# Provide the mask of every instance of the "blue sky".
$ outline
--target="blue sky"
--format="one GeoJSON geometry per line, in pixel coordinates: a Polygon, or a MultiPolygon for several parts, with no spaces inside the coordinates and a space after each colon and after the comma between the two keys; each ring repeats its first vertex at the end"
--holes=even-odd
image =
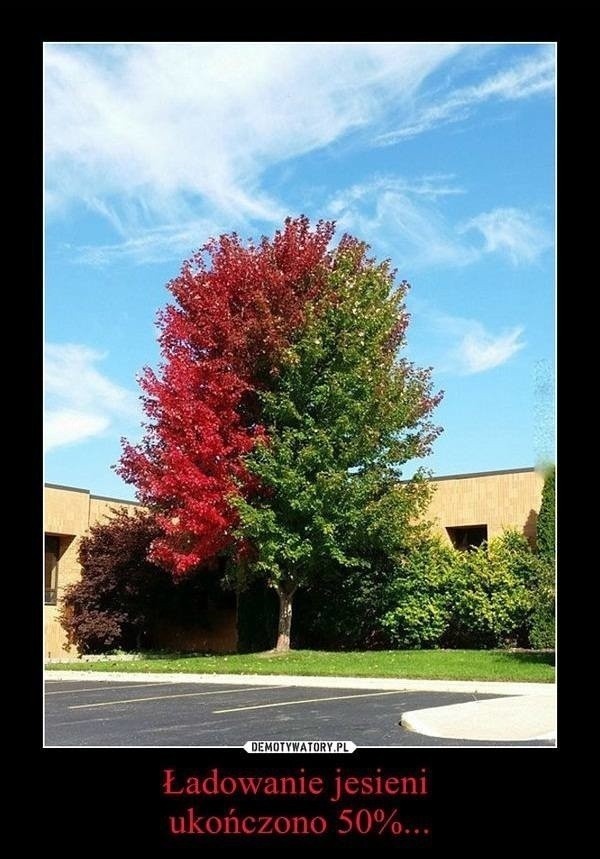
{"type": "Polygon", "coordinates": [[[130,498],[135,494],[110,468],[119,459],[121,436],[139,440],[142,418],[136,376],[144,365],[157,365],[155,314],[170,298],[165,286],[188,256],[211,236],[234,230],[244,237],[272,234],[287,214],[336,219],[338,226],[369,242],[378,257],[390,257],[401,278],[411,282],[408,356],[420,365],[433,366],[435,385],[446,393],[435,417],[444,430],[426,464],[436,475],[529,466],[553,455],[555,47],[547,44],[346,43],[162,43],[158,44],[46,44],[45,49],[45,436],[47,481],[87,488],[97,494],[130,498]]]}

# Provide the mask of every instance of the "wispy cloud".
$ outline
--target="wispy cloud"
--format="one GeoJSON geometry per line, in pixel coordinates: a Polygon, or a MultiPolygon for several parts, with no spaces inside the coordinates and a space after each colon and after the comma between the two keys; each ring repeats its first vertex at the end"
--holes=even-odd
{"type": "Polygon", "coordinates": [[[555,84],[555,51],[553,46],[543,46],[533,56],[529,56],[513,66],[485,79],[478,84],[460,88],[416,110],[413,115],[395,130],[380,135],[375,141],[381,145],[391,145],[401,140],[410,138],[430,130],[438,126],[466,119],[479,104],[495,99],[502,101],[513,101],[553,92],[555,84]]]}
{"type": "Polygon", "coordinates": [[[465,222],[456,224],[444,213],[444,199],[465,192],[450,174],[433,174],[412,180],[392,176],[380,177],[355,185],[336,194],[327,203],[326,210],[337,222],[339,227],[377,241],[378,247],[391,255],[403,271],[442,266],[462,267],[477,262],[485,255],[497,253],[506,256],[514,264],[532,264],[552,243],[551,233],[531,214],[518,208],[501,208],[479,214],[465,222]],[[469,241],[466,234],[478,233],[484,241],[469,241]]]}
{"type": "Polygon", "coordinates": [[[472,219],[462,226],[460,232],[479,231],[484,239],[484,252],[498,252],[506,254],[514,265],[533,262],[548,248],[552,245],[552,238],[548,231],[535,220],[530,214],[514,208],[498,208],[487,213],[483,213],[472,219]]]}
{"type": "Polygon", "coordinates": [[[455,345],[447,351],[444,370],[462,375],[471,375],[493,369],[504,364],[526,345],[521,338],[525,328],[520,325],[495,334],[490,331],[479,321],[460,317],[446,316],[435,316],[433,325],[440,333],[455,340],[455,345]]]}
{"type": "MultiPolygon", "coordinates": [[[[335,142],[348,133],[380,120],[392,102],[396,108],[411,99],[429,74],[461,49],[453,44],[266,44],[160,44],[117,46],[46,45],[45,53],[45,125],[47,200],[50,214],[78,201],[104,216],[123,238],[122,253],[135,253],[127,242],[142,242],[145,231],[206,217],[221,219],[231,226],[250,220],[280,221],[283,205],[260,186],[265,169],[335,142]]],[[[103,248],[98,258],[112,251],[103,248]]]]}
{"type": "MultiPolygon", "coordinates": [[[[47,45],[45,49],[45,103],[46,203],[49,217],[78,203],[102,217],[116,232],[117,242],[68,248],[72,258],[85,264],[104,265],[114,261],[157,262],[185,257],[208,236],[224,229],[255,230],[255,223],[279,223],[291,207],[268,185],[266,171],[361,132],[360,142],[368,146],[377,130],[397,121],[399,127],[378,137],[378,143],[390,143],[468,115],[477,105],[490,100],[512,101],[553,91],[555,58],[553,46],[534,47],[519,62],[472,85],[448,90],[448,82],[433,92],[430,77],[443,67],[473,70],[477,46],[419,43],[336,44],[164,43],[129,45],[47,45]]],[[[426,176],[415,183],[391,178],[354,186],[330,201],[330,210],[344,227],[371,229],[388,221],[395,240],[401,235],[400,252],[417,265],[466,265],[485,251],[504,250],[513,261],[527,261],[526,250],[515,241],[499,237],[499,225],[474,218],[464,229],[479,229],[485,240],[484,248],[472,247],[442,215],[439,204],[444,196],[460,192],[445,176],[426,176]]],[[[541,239],[531,222],[528,226],[532,246],[541,239]]]]}
{"type": "Polygon", "coordinates": [[[60,344],[52,343],[45,346],[45,389],[46,409],[44,435],[45,450],[49,450],[82,441],[101,434],[110,428],[112,419],[119,416],[134,419],[137,413],[137,399],[135,394],[116,384],[100,373],[94,365],[105,356],[81,344],[60,344]]]}
{"type": "Polygon", "coordinates": [[[217,235],[224,229],[212,220],[204,219],[177,225],[152,228],[139,232],[121,242],[107,245],[87,245],[76,248],[74,261],[100,267],[121,261],[130,261],[136,264],[157,263],[186,257],[202,243],[207,237],[217,235]]]}
{"type": "Polygon", "coordinates": [[[340,228],[355,232],[364,237],[377,237],[378,243],[390,253],[403,270],[409,267],[413,269],[443,265],[460,266],[469,264],[479,257],[479,252],[462,241],[436,204],[437,199],[463,193],[453,180],[452,175],[427,175],[413,181],[395,177],[379,177],[369,182],[358,184],[334,196],[328,203],[328,211],[336,220],[340,228]]]}
{"type": "Polygon", "coordinates": [[[521,325],[495,336],[490,333],[479,323],[472,323],[468,332],[464,335],[458,348],[458,355],[464,374],[471,374],[478,373],[495,368],[505,363],[526,345],[520,339],[524,329],[521,325]]]}

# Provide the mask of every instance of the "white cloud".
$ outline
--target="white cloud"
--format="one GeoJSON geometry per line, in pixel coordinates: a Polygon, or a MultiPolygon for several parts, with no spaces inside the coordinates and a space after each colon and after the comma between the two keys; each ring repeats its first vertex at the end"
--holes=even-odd
{"type": "Polygon", "coordinates": [[[499,366],[505,363],[525,345],[520,339],[524,329],[519,326],[496,336],[491,335],[480,323],[474,323],[471,331],[464,336],[460,344],[458,353],[463,365],[465,374],[472,374],[482,372],[499,366]]]}
{"type": "Polygon", "coordinates": [[[513,264],[532,264],[552,243],[551,234],[530,213],[516,208],[499,208],[478,215],[464,223],[455,225],[443,213],[443,199],[465,191],[457,186],[452,175],[434,174],[413,180],[390,176],[376,178],[341,191],[330,199],[326,207],[328,214],[336,220],[339,227],[370,239],[393,258],[404,274],[408,269],[415,270],[443,265],[458,267],[474,264],[486,254],[496,253],[505,254],[513,264]],[[475,231],[483,237],[483,243],[470,241],[465,235],[475,231]]]}
{"type": "MultiPolygon", "coordinates": [[[[418,43],[303,44],[299,43],[164,43],[123,45],[46,45],[45,50],[45,98],[46,202],[49,218],[79,202],[106,220],[120,239],[113,243],[69,249],[77,261],[100,266],[119,258],[141,263],[183,258],[209,236],[224,230],[254,228],[253,221],[280,223],[290,206],[264,190],[266,169],[340,141],[356,130],[372,134],[392,117],[404,119],[399,129],[377,138],[387,144],[468,115],[477,105],[490,99],[515,100],[553,91],[555,54],[553,46],[533,47],[525,58],[472,86],[449,90],[447,82],[433,95],[424,88],[429,77],[452,58],[457,58],[450,72],[481,55],[477,46],[418,43]]],[[[388,222],[395,242],[400,236],[400,251],[417,266],[445,264],[463,265],[494,249],[506,251],[513,261],[529,261],[522,242],[500,237],[498,226],[476,218],[465,229],[479,229],[485,240],[485,248],[469,246],[434,204],[446,195],[460,192],[443,176],[425,177],[417,182],[388,179],[356,186],[331,201],[330,210],[345,227],[375,229],[388,222]]],[[[540,238],[531,222],[527,225],[533,247],[540,238]]]]}
{"type": "Polygon", "coordinates": [[[555,47],[547,45],[540,48],[533,56],[529,56],[513,66],[498,73],[475,85],[457,89],[445,97],[416,111],[413,116],[397,129],[379,136],[376,141],[382,145],[390,145],[404,139],[410,138],[430,130],[440,125],[458,121],[467,118],[476,106],[492,99],[503,101],[515,101],[536,95],[551,94],[555,86],[555,47]]]}
{"type": "Polygon", "coordinates": [[[435,327],[444,334],[458,339],[458,343],[448,352],[445,369],[463,375],[470,375],[486,371],[502,365],[526,345],[521,339],[524,330],[523,326],[517,326],[494,335],[479,321],[459,317],[439,316],[434,319],[435,327]]]}
{"type": "Polygon", "coordinates": [[[94,364],[103,358],[102,354],[79,344],[52,344],[45,345],[45,391],[46,409],[44,435],[45,450],[49,450],[84,440],[101,434],[109,428],[113,417],[124,416],[133,419],[137,413],[137,398],[133,393],[112,382],[95,368],[94,364]]]}
{"type": "Polygon", "coordinates": [[[431,175],[412,181],[394,177],[381,177],[367,183],[356,185],[336,195],[328,204],[328,211],[336,220],[340,228],[355,232],[364,237],[372,237],[392,255],[403,275],[408,270],[441,265],[462,266],[474,262],[481,253],[464,243],[435,204],[438,198],[463,193],[452,181],[453,177],[448,175],[431,175]]]}
{"type": "Polygon", "coordinates": [[[44,442],[45,450],[49,451],[58,447],[80,442],[103,433],[108,427],[110,423],[109,419],[99,415],[89,414],[68,409],[49,410],[46,416],[44,427],[44,442]]]}
{"type": "Polygon", "coordinates": [[[81,246],[76,250],[75,261],[96,266],[108,265],[115,261],[129,260],[137,264],[153,263],[185,258],[193,251],[197,249],[208,236],[213,236],[223,232],[223,228],[210,220],[197,220],[175,226],[165,226],[149,229],[117,243],[106,245],[91,245],[81,246]]]}
{"type": "Polygon", "coordinates": [[[484,251],[489,253],[498,252],[505,253],[514,265],[535,262],[542,252],[552,245],[552,238],[545,229],[537,223],[533,217],[527,213],[514,208],[497,208],[490,212],[481,214],[467,222],[461,229],[462,233],[472,230],[478,230],[484,238],[484,251]]]}
{"type": "Polygon", "coordinates": [[[45,51],[45,130],[47,197],[50,214],[77,201],[104,215],[125,241],[141,241],[146,230],[194,220],[215,212],[229,224],[254,219],[278,222],[284,214],[280,203],[261,189],[260,184],[265,168],[330,144],[348,132],[378,121],[392,102],[396,110],[413,97],[425,78],[460,49],[454,44],[395,43],[385,44],[220,43],[206,44],[165,43],[119,46],[46,45],[45,51]]]}

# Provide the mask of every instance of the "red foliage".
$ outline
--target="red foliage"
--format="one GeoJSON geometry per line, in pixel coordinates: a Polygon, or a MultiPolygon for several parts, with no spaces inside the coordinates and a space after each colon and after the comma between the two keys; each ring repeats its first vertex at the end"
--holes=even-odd
{"type": "Polygon", "coordinates": [[[277,372],[277,357],[301,324],[307,301],[318,293],[321,277],[329,262],[327,246],[334,233],[333,224],[320,221],[312,231],[307,218],[287,219],[283,230],[257,244],[243,245],[235,233],[210,242],[184,265],[180,275],[168,285],[176,302],[159,314],[159,340],[163,362],[158,375],[146,367],[141,379],[144,407],[149,420],[144,441],[136,447],[125,441],[118,473],[137,487],[139,500],[153,509],[163,535],[152,542],[151,559],[178,574],[183,574],[229,547],[236,518],[227,498],[236,486],[248,493],[253,488],[241,459],[265,433],[259,422],[257,391],[268,385],[270,377],[277,372]]]}

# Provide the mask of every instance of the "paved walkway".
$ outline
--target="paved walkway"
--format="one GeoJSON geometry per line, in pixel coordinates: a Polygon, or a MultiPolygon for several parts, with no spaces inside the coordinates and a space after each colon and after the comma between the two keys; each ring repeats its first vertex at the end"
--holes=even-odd
{"type": "Polygon", "coordinates": [[[467,740],[507,741],[546,740],[553,741],[556,737],[556,693],[554,684],[437,680],[422,680],[391,678],[309,677],[280,675],[182,674],[131,672],[107,672],[50,670],[45,672],[45,680],[62,681],[110,682],[188,684],[240,684],[265,687],[287,686],[418,692],[446,692],[504,696],[498,698],[410,711],[402,714],[401,724],[404,728],[426,736],[467,740]]]}
{"type": "Polygon", "coordinates": [[[401,723],[404,728],[427,736],[458,739],[498,741],[556,740],[556,710],[554,696],[522,695],[495,699],[490,699],[411,711],[402,714],[401,723]]]}

